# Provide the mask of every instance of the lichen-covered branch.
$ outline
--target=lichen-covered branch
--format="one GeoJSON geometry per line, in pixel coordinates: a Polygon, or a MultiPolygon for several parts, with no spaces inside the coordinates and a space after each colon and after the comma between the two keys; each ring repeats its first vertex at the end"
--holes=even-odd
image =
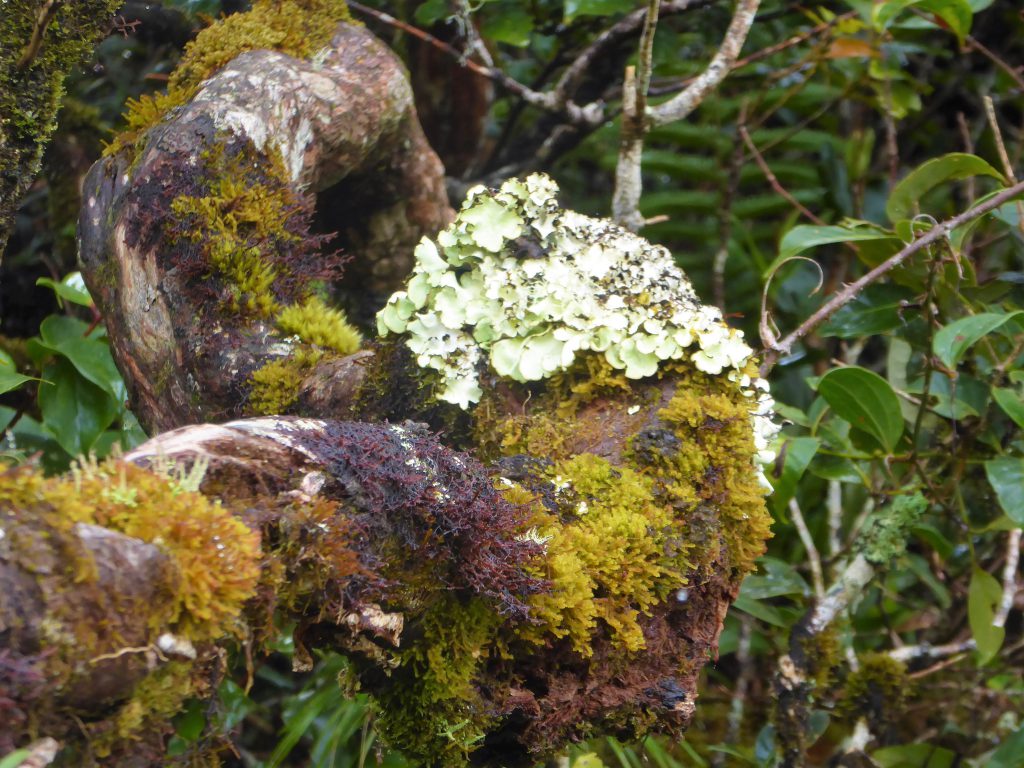
{"type": "Polygon", "coordinates": [[[44,150],[55,129],[65,75],[82,63],[108,29],[111,18],[120,4],[119,0],[83,0],[67,3],[56,0],[12,0],[2,5],[3,26],[0,41],[0,255],[4,250],[13,216],[24,194],[39,172],[44,150]]]}

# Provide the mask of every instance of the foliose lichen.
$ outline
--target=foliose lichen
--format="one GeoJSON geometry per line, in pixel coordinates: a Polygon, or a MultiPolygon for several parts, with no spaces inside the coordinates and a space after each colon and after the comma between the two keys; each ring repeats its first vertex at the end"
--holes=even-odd
{"type": "Polygon", "coordinates": [[[667,251],[614,224],[558,207],[556,183],[544,174],[533,174],[524,180],[510,179],[496,191],[478,187],[471,189],[455,221],[432,241],[425,237],[415,250],[416,262],[406,290],[395,293],[377,317],[379,335],[402,334],[420,366],[437,374],[436,398],[467,409],[482,398],[479,376],[485,370],[518,382],[538,382],[570,368],[578,357],[594,351],[631,381],[652,377],[666,362],[687,360],[701,373],[726,376],[748,397],[759,461],[764,464],[775,457],[768,444],[778,430],[771,418],[773,404],[766,382],[750,374],[752,352],[739,331],[728,327],[718,309],[700,304],[688,280],[667,251]]]}

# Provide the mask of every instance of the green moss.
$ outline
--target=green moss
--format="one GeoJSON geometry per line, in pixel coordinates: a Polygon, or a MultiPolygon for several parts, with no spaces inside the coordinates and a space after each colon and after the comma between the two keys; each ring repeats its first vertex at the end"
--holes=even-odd
{"type": "Polygon", "coordinates": [[[276,317],[277,326],[283,333],[297,335],[305,342],[346,355],[356,352],[360,347],[363,339],[357,329],[350,324],[342,311],[328,307],[320,297],[313,295],[304,302],[283,308],[276,317]]]}
{"type": "Polygon", "coordinates": [[[432,755],[429,764],[443,766],[464,766],[469,753],[480,744],[492,719],[485,714],[472,683],[475,675],[489,653],[489,647],[500,620],[493,608],[483,601],[475,598],[464,604],[456,597],[446,594],[421,617],[417,630],[423,635],[412,647],[401,653],[399,666],[392,673],[393,683],[376,696],[379,709],[378,729],[387,740],[414,755],[432,755]]]}
{"type": "Polygon", "coordinates": [[[88,57],[97,41],[107,33],[109,21],[121,3],[117,0],[83,0],[79,2],[57,4],[55,17],[45,27],[34,55],[29,55],[28,48],[38,21],[41,4],[36,0],[11,0],[3,4],[3,23],[0,27],[0,251],[6,238],[7,225],[23,193],[39,172],[43,153],[56,127],[56,118],[61,100],[65,75],[88,57]]]}
{"type": "Polygon", "coordinates": [[[181,708],[186,700],[198,692],[191,663],[171,661],[145,677],[136,687],[130,699],[122,705],[110,721],[106,730],[90,739],[90,745],[97,757],[104,758],[109,756],[113,748],[121,742],[128,741],[152,730],[166,728],[169,721],[181,708]]]}
{"type": "MultiPolygon", "coordinates": [[[[243,604],[253,595],[259,574],[261,552],[259,535],[206,496],[184,488],[172,479],[125,462],[109,461],[99,464],[84,461],[68,475],[45,480],[36,470],[21,470],[0,475],[0,504],[18,509],[44,509],[48,523],[58,530],[68,531],[76,523],[95,524],[156,545],[170,557],[180,577],[176,593],[162,605],[154,605],[149,625],[156,631],[170,631],[196,641],[218,638],[236,632],[243,604]]],[[[89,578],[91,565],[83,560],[81,577],[89,578]]]]}
{"type": "Polygon", "coordinates": [[[339,23],[354,23],[344,0],[254,0],[251,11],[231,15],[202,31],[187,45],[180,63],[170,78],[167,93],[141,96],[138,100],[129,100],[125,115],[126,129],[107,146],[105,154],[110,155],[129,148],[138,152],[147,132],[162,121],[169,111],[188,102],[203,82],[241,53],[252,50],[266,49],[305,59],[310,58],[329,43],[339,23]]]}
{"type": "Polygon", "coordinates": [[[913,684],[907,674],[906,665],[884,653],[872,653],[861,656],[859,669],[851,673],[846,682],[843,699],[839,702],[839,711],[851,720],[866,716],[873,730],[891,724],[902,713],[913,690],[913,684]]]}
{"type": "Polygon", "coordinates": [[[299,390],[303,381],[322,356],[319,352],[300,349],[287,358],[274,360],[257,369],[250,377],[251,385],[247,410],[253,415],[278,415],[287,413],[289,408],[298,400],[299,390]]]}

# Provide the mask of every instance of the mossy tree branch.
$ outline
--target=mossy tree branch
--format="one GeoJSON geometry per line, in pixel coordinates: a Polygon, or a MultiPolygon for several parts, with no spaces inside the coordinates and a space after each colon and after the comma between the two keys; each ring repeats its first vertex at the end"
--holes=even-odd
{"type": "Polygon", "coordinates": [[[107,32],[114,13],[121,3],[117,0],[83,0],[67,4],[59,0],[13,0],[3,5],[3,36],[0,40],[0,256],[4,250],[14,214],[24,194],[39,172],[43,153],[55,129],[65,76],[73,69],[82,64],[95,45],[107,32]]]}

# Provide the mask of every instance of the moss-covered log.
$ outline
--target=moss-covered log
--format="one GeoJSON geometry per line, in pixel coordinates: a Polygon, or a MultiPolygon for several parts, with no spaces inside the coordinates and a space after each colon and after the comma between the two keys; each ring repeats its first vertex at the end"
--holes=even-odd
{"type": "Polygon", "coordinates": [[[120,0],[80,0],[70,3],[59,0],[12,0],[3,3],[0,35],[0,256],[4,250],[13,216],[24,194],[39,172],[44,150],[54,132],[66,75],[74,68],[82,64],[95,45],[108,30],[114,13],[121,4],[120,0]]]}

